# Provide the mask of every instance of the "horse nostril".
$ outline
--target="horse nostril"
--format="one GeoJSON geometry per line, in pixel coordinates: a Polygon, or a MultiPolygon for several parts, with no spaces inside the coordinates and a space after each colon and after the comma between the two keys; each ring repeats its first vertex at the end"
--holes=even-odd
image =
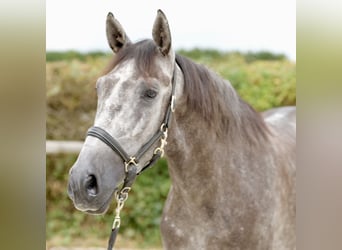
{"type": "Polygon", "coordinates": [[[98,192],[98,188],[96,178],[94,175],[90,175],[88,176],[87,177],[85,183],[85,187],[87,192],[89,196],[96,196],[98,192]]]}

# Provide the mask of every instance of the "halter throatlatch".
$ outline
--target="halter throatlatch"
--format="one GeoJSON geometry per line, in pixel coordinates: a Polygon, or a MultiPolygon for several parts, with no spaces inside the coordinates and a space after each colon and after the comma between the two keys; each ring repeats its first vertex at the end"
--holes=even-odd
{"type": "Polygon", "coordinates": [[[142,172],[155,164],[158,159],[164,155],[164,148],[167,143],[168,130],[172,114],[175,110],[175,78],[176,64],[172,78],[172,90],[170,99],[163,122],[162,123],[159,130],[139,149],[135,155],[131,156],[122,148],[118,141],[113,138],[108,132],[101,128],[95,126],[90,128],[87,133],[87,136],[92,136],[97,138],[106,144],[116,153],[120,156],[123,161],[126,175],[121,190],[115,193],[115,198],[117,202],[117,206],[115,212],[115,216],[110,237],[108,244],[108,250],[113,248],[120,225],[121,221],[120,217],[120,213],[128,196],[128,194],[137,176],[142,172]],[[137,167],[141,158],[147,153],[158,140],[160,140],[160,145],[155,149],[151,158],[142,168],[140,172],[137,171],[137,167]]]}

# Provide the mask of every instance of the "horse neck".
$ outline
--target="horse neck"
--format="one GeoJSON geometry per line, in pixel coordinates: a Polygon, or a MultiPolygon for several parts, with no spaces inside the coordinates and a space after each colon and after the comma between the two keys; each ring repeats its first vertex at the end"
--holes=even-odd
{"type": "MultiPolygon", "coordinates": [[[[173,183],[179,183],[175,186],[181,186],[187,189],[192,186],[197,186],[197,192],[200,187],[209,188],[211,184],[213,189],[217,189],[222,176],[227,176],[225,182],[231,180],[237,173],[241,173],[241,169],[237,172],[235,168],[247,167],[255,164],[248,163],[247,161],[255,161],[256,156],[265,150],[261,144],[266,144],[267,136],[267,129],[262,119],[248,104],[241,100],[235,91],[229,83],[218,79],[215,83],[220,93],[215,100],[219,108],[220,114],[212,117],[214,119],[210,122],[201,114],[197,112],[193,112],[192,107],[187,106],[185,96],[177,100],[177,105],[181,107],[175,113],[172,121],[166,153],[169,164],[169,171],[173,183]],[[203,181],[209,184],[203,186],[203,181]]],[[[245,168],[242,172],[249,171],[245,168]]]]}

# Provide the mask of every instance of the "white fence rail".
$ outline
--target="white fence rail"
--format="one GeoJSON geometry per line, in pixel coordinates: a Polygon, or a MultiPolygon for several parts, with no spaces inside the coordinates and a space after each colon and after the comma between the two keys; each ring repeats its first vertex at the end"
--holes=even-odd
{"type": "Polygon", "coordinates": [[[73,153],[78,154],[80,151],[82,147],[83,143],[83,141],[63,141],[47,140],[46,143],[46,154],[52,154],[69,153],[69,154],[73,153]]]}

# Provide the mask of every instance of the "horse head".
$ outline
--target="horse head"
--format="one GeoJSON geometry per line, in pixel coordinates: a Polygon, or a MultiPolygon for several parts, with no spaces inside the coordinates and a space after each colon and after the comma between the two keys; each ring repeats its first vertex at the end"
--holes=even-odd
{"type": "MultiPolygon", "coordinates": [[[[131,42],[121,25],[115,18],[112,13],[108,14],[106,22],[106,32],[109,45],[115,54],[111,70],[97,80],[96,89],[98,98],[97,109],[94,126],[106,132],[119,146],[128,155],[135,155],[157,131],[164,130],[160,125],[163,124],[173,90],[172,85],[175,63],[175,54],[171,47],[171,36],[168,22],[163,12],[159,10],[154,23],[152,32],[153,40],[145,40],[135,43],[131,42]]],[[[115,192],[126,177],[125,164],[122,158],[102,141],[93,136],[87,136],[79,155],[69,174],[68,193],[77,209],[93,214],[101,214],[106,212],[115,192]]],[[[154,145],[146,149],[138,162],[134,162],[138,174],[144,166],[151,158],[158,141],[152,141],[154,145]]]]}

